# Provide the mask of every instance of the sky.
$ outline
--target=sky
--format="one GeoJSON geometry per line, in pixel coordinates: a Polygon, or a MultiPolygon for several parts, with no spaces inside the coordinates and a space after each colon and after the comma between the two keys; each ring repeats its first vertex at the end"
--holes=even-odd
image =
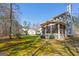
{"type": "MultiPolygon", "coordinates": [[[[30,24],[40,24],[46,21],[55,16],[64,12],[66,12],[67,8],[67,5],[69,4],[65,3],[19,3],[18,6],[19,4],[21,14],[20,17],[20,22],[22,25],[24,21],[30,22],[30,24]]],[[[76,13],[78,11],[79,5],[78,7],[79,4],[72,4],[73,8],[73,13],[76,13]]]]}

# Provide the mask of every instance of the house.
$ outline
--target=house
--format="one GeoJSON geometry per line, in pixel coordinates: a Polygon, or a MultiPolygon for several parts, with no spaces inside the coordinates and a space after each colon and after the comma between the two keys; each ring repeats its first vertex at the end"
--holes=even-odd
{"type": "Polygon", "coordinates": [[[28,35],[36,35],[36,30],[32,29],[29,29],[28,31],[28,35]]]}
{"type": "Polygon", "coordinates": [[[34,29],[30,28],[28,30],[24,28],[23,28],[20,30],[22,36],[23,35],[36,35],[36,31],[34,29]]]}
{"type": "Polygon", "coordinates": [[[73,29],[74,25],[74,21],[73,23],[72,16],[68,13],[70,12],[65,12],[63,13],[62,13],[50,19],[48,20],[50,21],[46,21],[46,22],[41,24],[42,31],[41,36],[45,38],[52,38],[60,40],[61,39],[62,40],[67,37],[69,36],[73,36],[74,34],[74,27],[73,29]]]}
{"type": "Polygon", "coordinates": [[[28,29],[23,27],[21,30],[21,34],[24,35],[40,35],[40,30],[41,32],[40,27],[36,26],[34,26],[28,29]]]}

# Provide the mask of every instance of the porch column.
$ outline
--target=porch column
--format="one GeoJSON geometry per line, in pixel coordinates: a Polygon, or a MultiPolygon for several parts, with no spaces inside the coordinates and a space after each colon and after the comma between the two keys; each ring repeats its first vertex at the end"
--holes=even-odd
{"type": "Polygon", "coordinates": [[[52,34],[52,25],[54,24],[51,24],[49,25],[50,29],[50,34],[52,34]]]}
{"type": "Polygon", "coordinates": [[[60,39],[60,24],[58,24],[58,39],[60,39]]]}
{"type": "Polygon", "coordinates": [[[45,27],[45,34],[46,36],[47,29],[45,27]]]}
{"type": "Polygon", "coordinates": [[[50,32],[52,35],[52,24],[50,27],[50,32]]]}
{"type": "Polygon", "coordinates": [[[47,38],[47,27],[45,27],[45,38],[47,38]]]}
{"type": "Polygon", "coordinates": [[[65,26],[65,39],[67,36],[67,30],[65,26]]]}

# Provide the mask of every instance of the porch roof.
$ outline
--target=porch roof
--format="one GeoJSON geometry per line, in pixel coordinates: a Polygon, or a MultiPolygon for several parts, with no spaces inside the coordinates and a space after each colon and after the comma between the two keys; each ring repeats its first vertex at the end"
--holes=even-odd
{"type": "Polygon", "coordinates": [[[53,17],[53,19],[45,22],[46,23],[42,23],[41,26],[43,26],[51,24],[63,24],[64,26],[64,22],[58,21],[55,19],[63,15],[65,15],[69,12],[65,12],[63,13],[62,13],[57,16],[53,17]]]}

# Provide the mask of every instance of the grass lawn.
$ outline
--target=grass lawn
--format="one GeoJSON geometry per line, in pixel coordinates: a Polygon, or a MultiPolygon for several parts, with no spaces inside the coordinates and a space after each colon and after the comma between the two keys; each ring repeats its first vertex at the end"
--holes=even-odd
{"type": "Polygon", "coordinates": [[[42,39],[38,36],[31,36],[27,35],[29,36],[21,36],[21,39],[16,39],[7,41],[6,39],[2,41],[0,38],[0,52],[3,54],[5,54],[9,56],[30,56],[34,55],[39,56],[60,56],[58,55],[66,56],[79,55],[78,50],[79,52],[78,48],[79,50],[79,47],[77,46],[79,42],[79,40],[77,40],[79,38],[73,38],[73,39],[77,39],[73,41],[72,40],[72,38],[69,38],[69,39],[64,41],[64,42],[59,41],[52,39],[54,40],[50,39],[49,40],[47,39],[42,39]],[[74,45],[76,45],[76,48],[78,49],[75,49],[74,45]],[[45,45],[44,43],[45,41],[45,45]]]}
{"type": "Polygon", "coordinates": [[[31,51],[32,51],[38,47],[42,41],[42,39],[41,41],[39,36],[21,36],[21,39],[12,40],[8,41],[5,39],[5,41],[2,41],[1,39],[0,48],[0,52],[5,53],[8,55],[17,55],[15,56],[20,55],[31,55],[32,54],[31,51]],[[37,42],[38,42],[38,43],[37,44],[37,42]],[[29,54],[29,52],[30,52],[30,53],[29,54]]]}

